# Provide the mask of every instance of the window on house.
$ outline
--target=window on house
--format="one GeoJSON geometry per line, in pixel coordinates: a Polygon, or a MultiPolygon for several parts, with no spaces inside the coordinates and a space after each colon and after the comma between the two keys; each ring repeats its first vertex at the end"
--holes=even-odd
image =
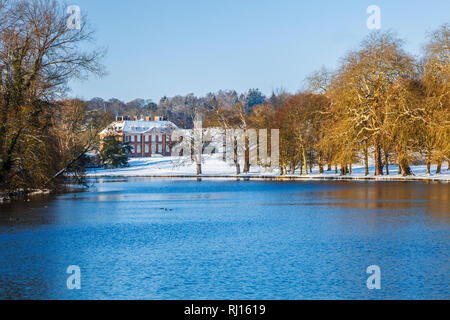
{"type": "Polygon", "coordinates": [[[137,145],[137,153],[140,153],[141,151],[141,146],[139,145],[137,145]]]}
{"type": "Polygon", "coordinates": [[[162,146],[160,143],[158,146],[158,153],[162,153],[162,146]]]}
{"type": "Polygon", "coordinates": [[[170,152],[170,148],[169,145],[166,145],[166,152],[169,153],[170,152]]]}
{"type": "Polygon", "coordinates": [[[125,142],[129,142],[129,136],[125,136],[125,142]]]}
{"type": "Polygon", "coordinates": [[[141,137],[139,134],[137,137],[137,142],[141,142],[141,137]]]}
{"type": "Polygon", "coordinates": [[[131,142],[135,142],[135,137],[133,134],[131,137],[131,142]]]}
{"type": "Polygon", "coordinates": [[[131,153],[135,153],[135,148],[132,144],[131,149],[131,153]]]}
{"type": "Polygon", "coordinates": [[[152,154],[155,154],[156,152],[156,145],[153,144],[152,147],[152,154]]]}
{"type": "Polygon", "coordinates": [[[145,142],[149,142],[149,136],[147,135],[145,135],[145,142]]]}
{"type": "Polygon", "coordinates": [[[158,134],[158,141],[161,142],[162,142],[162,134],[158,134]]]}
{"type": "Polygon", "coordinates": [[[156,136],[154,135],[152,135],[152,142],[155,142],[156,140],[156,136]]]}
{"type": "Polygon", "coordinates": [[[145,153],[149,153],[149,146],[147,143],[145,146],[145,153]]]}

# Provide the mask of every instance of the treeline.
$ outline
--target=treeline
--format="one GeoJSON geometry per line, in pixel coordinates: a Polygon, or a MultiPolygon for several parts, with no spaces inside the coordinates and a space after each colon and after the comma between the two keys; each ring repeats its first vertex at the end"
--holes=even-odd
{"type": "MultiPolygon", "coordinates": [[[[402,42],[390,33],[376,32],[369,35],[362,43],[358,50],[352,51],[342,58],[339,68],[333,72],[323,69],[308,77],[309,90],[293,95],[279,95],[275,104],[268,100],[248,112],[242,102],[230,110],[219,105],[206,112],[207,125],[228,128],[271,128],[280,129],[280,157],[282,174],[299,170],[301,174],[307,174],[317,165],[321,174],[326,170],[334,170],[342,175],[352,174],[352,164],[365,162],[366,175],[369,175],[369,157],[373,156],[376,175],[390,174],[389,166],[394,163],[399,165],[399,173],[404,176],[413,175],[410,164],[425,162],[430,175],[432,162],[437,164],[437,174],[441,172],[443,162],[448,161],[450,156],[449,133],[450,129],[449,88],[450,62],[449,24],[445,24],[430,36],[422,57],[415,59],[402,49],[402,42]]],[[[244,173],[249,170],[247,145],[244,173]]]]}
{"type": "MultiPolygon", "coordinates": [[[[264,103],[268,98],[257,89],[250,89],[246,94],[238,93],[234,90],[221,90],[216,93],[209,93],[202,97],[195,96],[194,94],[190,94],[183,96],[179,95],[172,97],[162,97],[158,103],[152,101],[147,99],[135,99],[129,102],[125,102],[114,98],[107,100],[100,98],[95,98],[86,102],[91,110],[96,110],[109,113],[113,116],[122,116],[124,115],[132,117],[149,116],[162,116],[170,120],[180,127],[190,129],[193,125],[193,115],[204,112],[206,110],[210,110],[219,106],[226,109],[231,109],[238,104],[243,104],[249,113],[254,106],[264,103]]],[[[275,93],[271,95],[274,97],[275,93]]]]}

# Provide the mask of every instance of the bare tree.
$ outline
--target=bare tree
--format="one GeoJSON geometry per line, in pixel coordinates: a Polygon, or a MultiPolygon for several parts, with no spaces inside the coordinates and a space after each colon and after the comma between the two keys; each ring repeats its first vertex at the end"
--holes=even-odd
{"type": "Polygon", "coordinates": [[[93,39],[93,34],[84,15],[79,29],[70,29],[67,25],[68,16],[65,6],[54,0],[13,0],[2,2],[0,8],[2,16],[0,23],[0,69],[1,73],[0,92],[0,178],[8,188],[33,186],[37,187],[50,176],[53,168],[49,167],[49,154],[45,152],[51,145],[50,118],[55,105],[50,101],[65,92],[68,81],[74,78],[83,78],[92,73],[101,75],[103,68],[99,62],[105,51],[96,49],[84,52],[81,45],[93,39]]]}

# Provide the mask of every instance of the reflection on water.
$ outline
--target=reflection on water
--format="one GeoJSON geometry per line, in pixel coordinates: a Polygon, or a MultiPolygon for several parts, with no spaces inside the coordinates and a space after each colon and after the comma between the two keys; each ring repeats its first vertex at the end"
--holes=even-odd
{"type": "Polygon", "coordinates": [[[257,299],[449,299],[449,190],[447,184],[387,182],[258,182],[166,180],[150,179],[110,179],[93,180],[93,187],[86,192],[42,197],[31,202],[21,201],[0,205],[0,298],[7,299],[257,299]],[[366,286],[366,268],[373,264],[381,266],[383,288],[379,291],[369,291],[366,286]],[[82,291],[71,291],[66,288],[66,270],[69,265],[80,265],[82,272],[82,291]]]}
{"type": "Polygon", "coordinates": [[[447,184],[433,183],[428,184],[404,182],[396,183],[372,183],[367,187],[361,188],[357,187],[353,188],[345,188],[331,192],[325,192],[321,195],[323,200],[330,199],[335,200],[330,203],[324,203],[324,205],[330,204],[346,206],[350,208],[365,209],[389,209],[393,210],[412,209],[422,209],[424,213],[435,218],[448,219],[449,217],[450,190],[447,184]]]}

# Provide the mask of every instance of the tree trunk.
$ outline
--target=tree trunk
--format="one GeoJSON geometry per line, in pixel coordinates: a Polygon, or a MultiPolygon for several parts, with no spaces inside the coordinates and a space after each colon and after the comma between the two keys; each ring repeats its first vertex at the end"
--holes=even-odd
{"type": "Polygon", "coordinates": [[[201,175],[202,173],[202,167],[201,163],[197,163],[196,167],[197,171],[197,175],[201,175]]]}
{"type": "Polygon", "coordinates": [[[70,161],[66,166],[66,167],[57,172],[54,176],[47,181],[44,186],[48,186],[51,182],[63,175],[71,166],[79,160],[88,152],[91,147],[90,143],[81,153],[70,161]]]}
{"type": "Polygon", "coordinates": [[[236,171],[236,175],[240,175],[241,171],[240,173],[240,165],[238,161],[236,164],[235,162],[236,171]]]}
{"type": "Polygon", "coordinates": [[[380,142],[380,138],[377,136],[375,139],[374,147],[375,149],[375,168],[376,168],[375,172],[375,176],[383,176],[383,164],[381,151],[380,142]]]}
{"type": "Polygon", "coordinates": [[[431,152],[428,152],[427,155],[427,163],[426,161],[427,169],[426,174],[429,175],[431,174],[431,152]]]}
{"type": "Polygon", "coordinates": [[[244,165],[244,173],[249,173],[250,171],[250,164],[248,159],[246,157],[244,165]]]}
{"type": "Polygon", "coordinates": [[[245,156],[244,169],[244,173],[249,173],[250,171],[250,152],[249,147],[250,149],[249,141],[248,137],[246,137],[245,142],[245,156]]]}
{"type": "Polygon", "coordinates": [[[338,167],[336,163],[335,165],[335,173],[337,176],[338,172],[338,167]]]}
{"type": "Polygon", "coordinates": [[[369,176],[370,173],[369,172],[368,154],[368,149],[367,142],[366,140],[364,147],[364,155],[365,171],[365,176],[369,176]]]}
{"type": "Polygon", "coordinates": [[[303,157],[304,167],[305,175],[308,175],[308,167],[306,155],[306,151],[304,147],[303,150],[303,157]]]}
{"type": "Polygon", "coordinates": [[[404,176],[404,177],[412,175],[412,172],[410,167],[408,163],[405,159],[404,159],[400,161],[400,165],[402,176],[404,176]]]}
{"type": "Polygon", "coordinates": [[[438,164],[436,172],[436,174],[441,174],[442,162],[443,161],[439,161],[438,164]]]}
{"type": "Polygon", "coordinates": [[[332,163],[330,163],[332,162],[328,163],[328,166],[327,171],[332,171],[332,163]]]}
{"type": "Polygon", "coordinates": [[[400,145],[397,145],[396,147],[396,151],[398,160],[399,168],[399,174],[402,174],[404,177],[412,175],[412,171],[410,167],[407,159],[402,151],[402,149],[400,145]]]}
{"type": "Polygon", "coordinates": [[[0,168],[0,172],[2,176],[2,177],[6,177],[10,170],[12,169],[13,165],[13,152],[17,144],[19,138],[24,128],[20,128],[17,133],[16,133],[8,144],[8,146],[5,158],[3,159],[2,164],[0,168]]]}
{"type": "Polygon", "coordinates": [[[319,174],[323,174],[324,173],[324,169],[322,161],[322,156],[320,152],[319,155],[319,160],[318,158],[319,166],[319,174]]]}
{"type": "Polygon", "coordinates": [[[385,161],[386,171],[386,175],[390,175],[389,168],[389,155],[386,151],[384,152],[385,156],[385,161]]]}
{"type": "Polygon", "coordinates": [[[241,170],[239,161],[238,148],[238,144],[236,136],[234,139],[234,162],[236,170],[236,175],[240,175],[241,174],[241,170]]]}
{"type": "Polygon", "coordinates": [[[295,165],[292,165],[291,168],[291,174],[294,175],[295,175],[296,168],[295,165]]]}

